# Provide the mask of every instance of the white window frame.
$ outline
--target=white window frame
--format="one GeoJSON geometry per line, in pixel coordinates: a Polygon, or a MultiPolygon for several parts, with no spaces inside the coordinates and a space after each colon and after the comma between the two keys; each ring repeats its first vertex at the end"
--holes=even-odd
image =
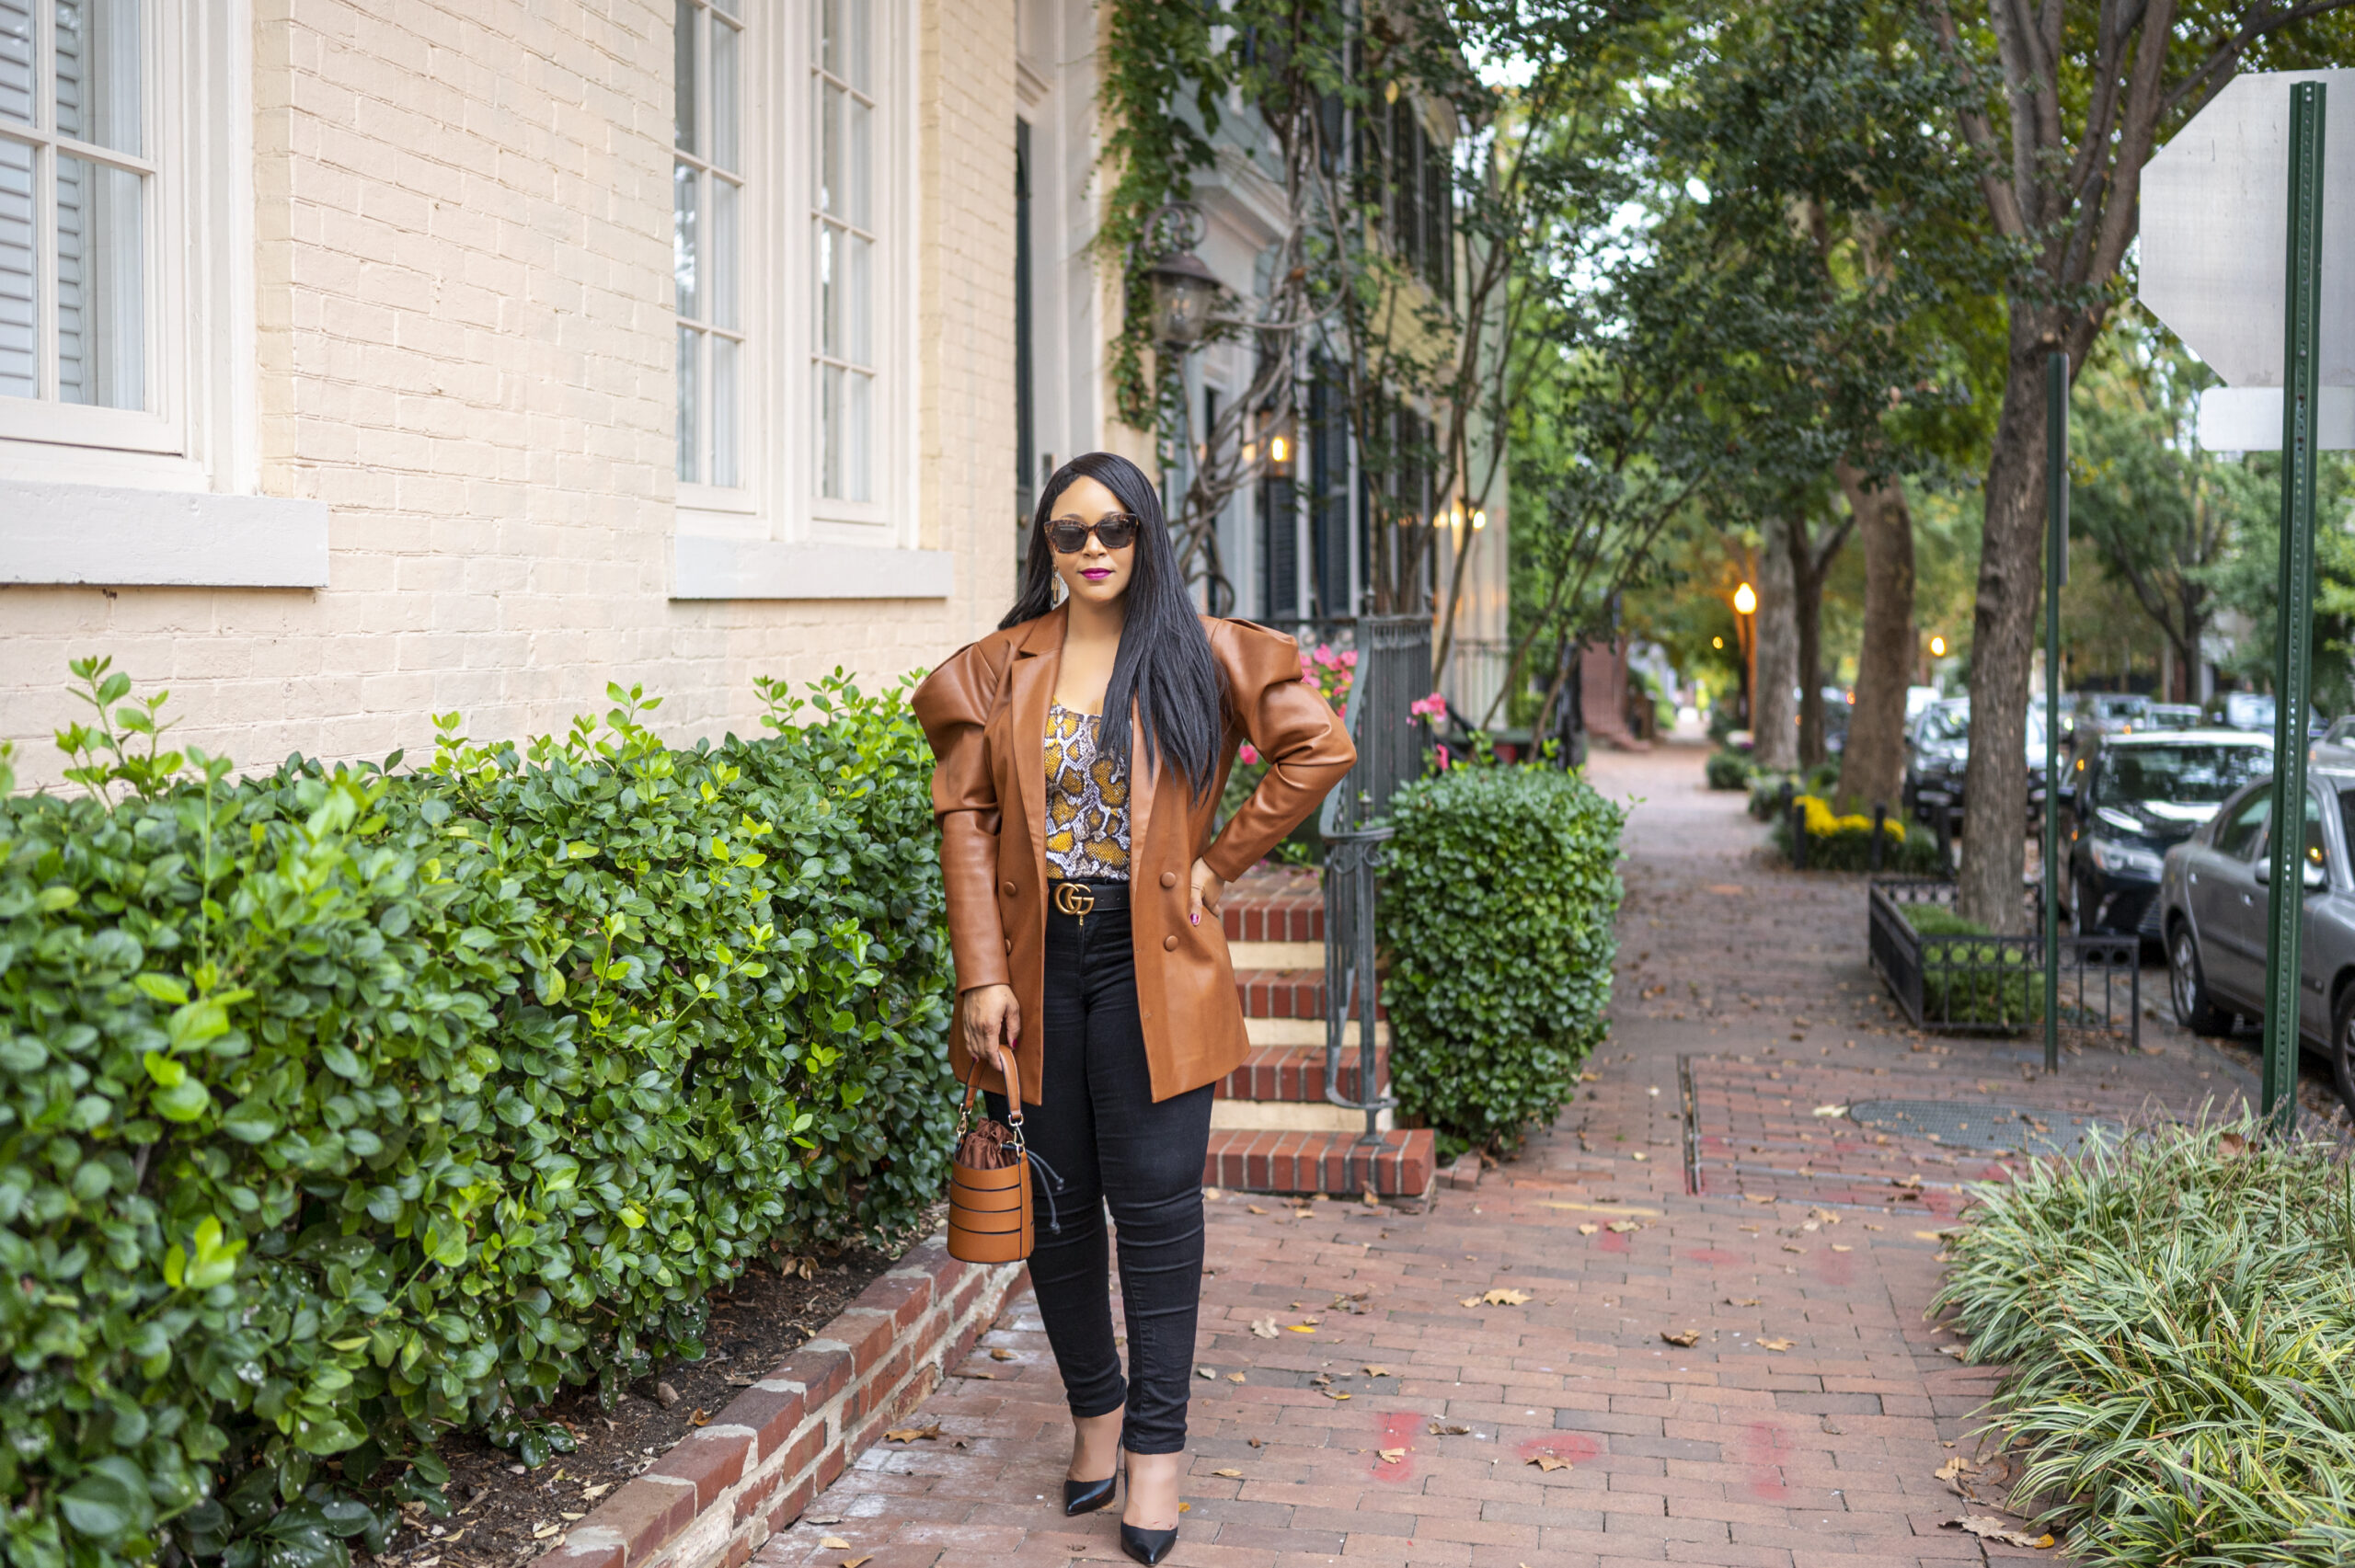
{"type": "Polygon", "coordinates": [[[256,311],[252,0],[143,0],[142,24],[152,49],[144,105],[154,177],[145,274],[150,348],[144,410],[106,409],[0,396],[0,583],[307,588],[327,584],[327,508],[320,501],[259,496],[256,311]]]}
{"type": "Polygon", "coordinates": [[[873,0],[876,122],[874,216],[879,246],[873,292],[876,376],[871,451],[873,499],[864,504],[820,497],[816,389],[815,50],[817,0],[739,0],[744,27],[745,177],[741,301],[748,345],[743,371],[742,487],[729,492],[683,483],[678,486],[674,599],[946,597],[953,584],[953,555],[920,547],[918,288],[918,29],[915,0],[873,0]]]}
{"type": "MultiPolygon", "coordinates": [[[[739,326],[742,335],[738,365],[738,485],[722,486],[707,480],[708,462],[698,461],[696,481],[678,481],[678,506],[739,517],[758,513],[761,490],[759,475],[765,448],[758,409],[763,404],[758,366],[764,342],[764,315],[754,276],[763,248],[760,211],[767,154],[759,107],[765,96],[763,63],[766,44],[761,35],[773,24],[779,0],[708,0],[695,8],[703,28],[714,27],[708,13],[716,8],[741,24],[738,86],[740,200],[736,258],[739,326]]],[[[698,222],[702,224],[699,285],[707,294],[710,287],[711,178],[706,178],[698,222]]],[[[708,86],[699,108],[698,150],[684,156],[708,166],[713,153],[708,86]]],[[[711,376],[705,374],[698,388],[699,442],[709,451],[711,376]]],[[[710,313],[707,305],[696,326],[710,335],[710,313]]],[[[674,166],[681,154],[674,144],[671,150],[674,166]]],[[[708,61],[707,38],[701,57],[708,61]]]]}

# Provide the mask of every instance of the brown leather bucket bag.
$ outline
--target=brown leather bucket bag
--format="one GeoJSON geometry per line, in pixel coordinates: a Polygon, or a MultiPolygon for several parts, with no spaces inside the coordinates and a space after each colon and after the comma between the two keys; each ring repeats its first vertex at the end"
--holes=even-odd
{"type": "Polygon", "coordinates": [[[1009,1110],[1006,1123],[974,1114],[980,1085],[971,1079],[959,1115],[958,1141],[952,1162],[947,1249],[954,1259],[977,1264],[1002,1264],[1026,1261],[1034,1245],[1033,1205],[1028,1154],[1022,1132],[1023,1116],[1014,1051],[1003,1052],[1009,1110]]]}

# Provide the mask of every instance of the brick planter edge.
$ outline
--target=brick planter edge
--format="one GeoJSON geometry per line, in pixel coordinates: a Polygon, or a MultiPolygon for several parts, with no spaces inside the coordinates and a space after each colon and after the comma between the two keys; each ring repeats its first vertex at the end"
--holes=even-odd
{"type": "Polygon", "coordinates": [[[535,1559],[530,1568],[741,1568],[769,1538],[795,1522],[812,1499],[894,1421],[919,1404],[994,1322],[1022,1273],[1022,1265],[976,1265],[953,1260],[938,1234],[920,1243],[764,1379],[743,1391],[706,1426],[693,1431],[569,1529],[557,1547],[535,1559]]]}

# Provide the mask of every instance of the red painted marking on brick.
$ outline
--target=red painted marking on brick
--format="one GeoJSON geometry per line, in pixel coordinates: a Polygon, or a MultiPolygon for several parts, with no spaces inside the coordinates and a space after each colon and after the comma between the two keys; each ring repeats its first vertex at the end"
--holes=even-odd
{"type": "Polygon", "coordinates": [[[1405,1449],[1406,1453],[1397,1460],[1385,1462],[1378,1451],[1372,1457],[1371,1472],[1378,1479],[1394,1484],[1407,1482],[1414,1477],[1413,1439],[1422,1429],[1425,1418],[1413,1413],[1391,1413],[1380,1418],[1376,1449],[1405,1449]]]}
{"type": "Polygon", "coordinates": [[[1629,1251],[1628,1236],[1625,1233],[1604,1229],[1594,1238],[1595,1245],[1603,1252],[1614,1253],[1624,1253],[1629,1251]]]}
{"type": "Polygon", "coordinates": [[[1762,1421],[1749,1424],[1744,1452],[1750,1470],[1748,1487],[1752,1495],[1761,1501],[1780,1502],[1789,1494],[1781,1474],[1781,1466],[1793,1451],[1786,1436],[1771,1423],[1762,1421]]]}
{"type": "Polygon", "coordinates": [[[1688,1251],[1683,1255],[1689,1261],[1712,1265],[1737,1265],[1744,1261],[1740,1254],[1720,1249],[1701,1248],[1688,1251]]]}

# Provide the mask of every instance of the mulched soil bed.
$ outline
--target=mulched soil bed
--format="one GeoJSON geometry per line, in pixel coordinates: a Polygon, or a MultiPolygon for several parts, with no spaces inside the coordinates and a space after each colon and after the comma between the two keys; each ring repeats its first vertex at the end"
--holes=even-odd
{"type": "Polygon", "coordinates": [[[666,1362],[654,1376],[632,1386],[611,1413],[601,1409],[594,1388],[568,1391],[548,1407],[543,1418],[565,1424],[579,1438],[575,1452],[556,1455],[537,1471],[527,1471],[512,1453],[494,1447],[478,1432],[454,1432],[438,1448],[453,1474],[446,1492],[455,1512],[439,1522],[414,1509],[383,1557],[358,1561],[395,1568],[516,1568],[555,1546],[567,1528],[623,1482],[647,1469],[695,1427],[716,1418],[741,1389],[766,1376],[794,1350],[815,1335],[903,1253],[904,1246],[892,1252],[853,1248],[810,1259],[810,1278],[758,1265],[727,1292],[713,1296],[710,1352],[701,1363],[666,1362]]]}

